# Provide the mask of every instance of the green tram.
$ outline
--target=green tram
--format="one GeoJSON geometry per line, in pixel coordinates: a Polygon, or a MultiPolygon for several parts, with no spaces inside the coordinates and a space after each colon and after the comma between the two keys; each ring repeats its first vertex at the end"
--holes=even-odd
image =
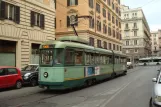
{"type": "Polygon", "coordinates": [[[61,90],[67,89],[94,84],[95,82],[103,80],[109,78],[113,78],[118,75],[126,75],[127,71],[126,62],[126,55],[118,53],[113,51],[100,48],[96,48],[88,45],[88,42],[78,37],[74,36],[70,37],[62,37],[58,39],[60,40],[47,42],[40,46],[40,59],[39,80],[39,87],[42,88],[61,90]]]}

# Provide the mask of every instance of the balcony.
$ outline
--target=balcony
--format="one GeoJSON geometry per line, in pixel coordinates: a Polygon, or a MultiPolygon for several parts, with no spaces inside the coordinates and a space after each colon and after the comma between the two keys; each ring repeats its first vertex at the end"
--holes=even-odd
{"type": "Polygon", "coordinates": [[[138,28],[139,27],[135,26],[131,29],[136,30],[138,30],[138,28]]]}
{"type": "Polygon", "coordinates": [[[130,30],[129,27],[125,27],[124,31],[129,31],[130,30]]]}

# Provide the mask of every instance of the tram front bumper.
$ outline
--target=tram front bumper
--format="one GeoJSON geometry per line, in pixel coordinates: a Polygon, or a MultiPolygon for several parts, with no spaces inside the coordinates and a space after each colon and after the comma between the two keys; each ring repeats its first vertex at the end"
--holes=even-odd
{"type": "Polygon", "coordinates": [[[40,82],[39,80],[39,87],[42,88],[52,90],[62,90],[67,89],[69,88],[65,86],[63,82],[40,82]]]}

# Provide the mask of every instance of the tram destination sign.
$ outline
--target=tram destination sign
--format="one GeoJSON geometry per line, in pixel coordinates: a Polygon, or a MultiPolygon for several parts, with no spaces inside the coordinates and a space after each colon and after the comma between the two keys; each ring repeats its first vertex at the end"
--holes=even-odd
{"type": "Polygon", "coordinates": [[[54,45],[42,45],[42,48],[46,49],[50,48],[54,48],[54,45]]]}

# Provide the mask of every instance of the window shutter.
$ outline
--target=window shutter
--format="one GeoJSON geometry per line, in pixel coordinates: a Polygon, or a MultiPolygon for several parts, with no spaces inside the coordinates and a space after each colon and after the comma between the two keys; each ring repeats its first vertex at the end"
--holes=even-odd
{"type": "Polygon", "coordinates": [[[78,5],[78,0],[75,0],[75,5],[78,5]]]}
{"type": "Polygon", "coordinates": [[[43,30],[45,26],[45,17],[42,13],[40,16],[40,26],[43,30]]]}
{"type": "Polygon", "coordinates": [[[75,19],[76,24],[74,25],[78,26],[78,22],[77,24],[78,20],[78,14],[77,16],[76,14],[75,19]]]}
{"type": "Polygon", "coordinates": [[[92,19],[92,28],[94,28],[94,19],[92,19]]]}
{"type": "Polygon", "coordinates": [[[68,15],[67,17],[67,27],[71,26],[70,25],[70,19],[68,15]]]}
{"type": "Polygon", "coordinates": [[[31,20],[30,18],[31,22],[31,26],[34,26],[35,22],[35,19],[34,14],[35,14],[32,10],[31,13],[31,20]]]}
{"type": "Polygon", "coordinates": [[[56,28],[56,17],[55,19],[55,30],[56,28]]]}
{"type": "Polygon", "coordinates": [[[17,6],[13,9],[15,9],[15,20],[14,20],[18,25],[20,22],[20,8],[21,7],[17,6]]]}
{"type": "Polygon", "coordinates": [[[70,0],[67,0],[67,6],[70,6],[70,0]]]}
{"type": "Polygon", "coordinates": [[[5,19],[5,8],[6,10],[5,6],[6,8],[6,3],[3,1],[1,1],[1,6],[0,13],[0,17],[1,19],[5,19]]]}

